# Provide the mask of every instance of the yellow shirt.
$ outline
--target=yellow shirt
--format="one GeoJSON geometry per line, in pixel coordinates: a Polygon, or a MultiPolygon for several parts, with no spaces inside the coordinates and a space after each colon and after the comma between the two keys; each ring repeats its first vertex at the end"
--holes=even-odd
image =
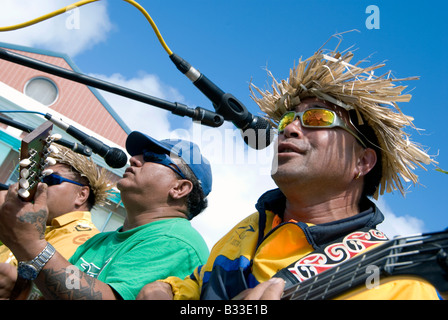
{"type": "MultiPolygon", "coordinates": [[[[160,281],[170,284],[175,300],[219,299],[229,292],[229,297],[224,299],[232,299],[237,293],[241,292],[241,278],[245,277],[247,286],[253,288],[259,283],[266,281],[275,275],[277,271],[290,265],[301,257],[305,257],[313,251],[303,230],[296,223],[285,223],[272,230],[271,226],[276,226],[272,212],[266,211],[266,224],[264,240],[257,248],[259,224],[259,213],[249,216],[236,226],[216,244],[211,251],[209,259],[206,264],[196,268],[192,274],[183,279],[176,277],[169,277],[160,281]]],[[[425,280],[411,276],[378,278],[378,286],[374,286],[370,289],[365,286],[353,289],[334,299],[343,300],[407,300],[440,299],[434,287],[425,280]]],[[[371,245],[368,249],[353,247],[353,249],[361,249],[360,253],[383,243],[374,241],[374,231],[369,233],[372,237],[361,237],[357,243],[364,246],[371,245]]],[[[336,250],[330,253],[336,257],[341,251],[336,250]]],[[[326,266],[315,263],[315,268],[326,266]]],[[[362,234],[358,232],[354,233],[358,236],[362,234]]],[[[305,225],[301,225],[306,229],[305,225]]]]}
{"type": "MultiPolygon", "coordinates": [[[[78,247],[91,237],[99,232],[91,220],[91,213],[88,211],[73,211],[65,214],[53,219],[50,226],[46,226],[45,239],[54,246],[57,251],[65,258],[68,260],[74,253],[78,247]]],[[[0,263],[9,263],[17,267],[18,263],[12,252],[4,245],[0,245],[0,263]]]]}

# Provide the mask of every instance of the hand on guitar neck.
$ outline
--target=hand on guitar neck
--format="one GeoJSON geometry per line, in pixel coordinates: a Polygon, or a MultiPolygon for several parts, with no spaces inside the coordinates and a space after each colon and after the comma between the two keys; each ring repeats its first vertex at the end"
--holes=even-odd
{"type": "Polygon", "coordinates": [[[43,248],[45,241],[45,231],[48,212],[46,205],[47,185],[39,183],[42,177],[47,174],[51,174],[51,170],[46,170],[47,166],[53,164],[54,160],[48,156],[53,152],[58,151],[51,145],[53,141],[59,139],[59,135],[51,136],[51,131],[53,127],[52,123],[47,121],[23,138],[20,151],[20,166],[19,171],[20,179],[18,183],[10,186],[7,192],[3,191],[0,197],[1,222],[0,223],[0,239],[7,247],[13,251],[17,246],[19,254],[15,256],[20,260],[26,260],[35,257],[43,248]],[[33,245],[21,248],[19,243],[32,243],[33,245]]]}

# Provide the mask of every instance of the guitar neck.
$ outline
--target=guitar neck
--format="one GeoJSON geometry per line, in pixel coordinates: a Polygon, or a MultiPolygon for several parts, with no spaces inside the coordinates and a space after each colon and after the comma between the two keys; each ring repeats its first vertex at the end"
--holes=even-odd
{"type": "Polygon", "coordinates": [[[382,278],[394,275],[414,275],[424,278],[429,281],[441,292],[448,292],[447,276],[448,272],[448,260],[446,252],[448,245],[448,231],[438,233],[409,237],[397,238],[379,246],[363,254],[358,255],[343,263],[302,282],[285,289],[282,300],[321,300],[334,298],[350,290],[363,285],[368,289],[377,285],[373,277],[382,278]]]}

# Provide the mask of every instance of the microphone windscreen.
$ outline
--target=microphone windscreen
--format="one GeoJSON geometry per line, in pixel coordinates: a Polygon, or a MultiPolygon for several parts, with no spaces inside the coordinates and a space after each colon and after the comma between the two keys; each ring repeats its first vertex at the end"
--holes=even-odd
{"type": "Polygon", "coordinates": [[[110,148],[105,157],[104,156],[105,161],[110,167],[115,168],[120,168],[124,167],[127,163],[128,159],[125,153],[121,150],[117,148],[110,148]]]}
{"type": "Polygon", "coordinates": [[[252,148],[259,150],[266,148],[273,141],[274,135],[274,130],[270,124],[266,119],[259,117],[254,117],[251,123],[242,131],[242,135],[245,142],[248,145],[252,148]]]}

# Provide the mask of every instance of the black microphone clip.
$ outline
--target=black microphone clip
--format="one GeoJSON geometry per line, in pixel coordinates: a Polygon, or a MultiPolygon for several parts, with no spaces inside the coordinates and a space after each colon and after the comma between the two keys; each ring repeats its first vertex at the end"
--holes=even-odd
{"type": "Polygon", "coordinates": [[[224,92],[205,76],[193,67],[186,61],[174,53],[169,57],[179,70],[190,79],[197,88],[211,101],[216,112],[224,117],[225,120],[230,121],[238,128],[242,130],[242,135],[245,142],[249,146],[258,150],[267,147],[272,141],[274,136],[272,127],[266,119],[259,117],[253,116],[242,103],[231,94],[224,92]]]}

